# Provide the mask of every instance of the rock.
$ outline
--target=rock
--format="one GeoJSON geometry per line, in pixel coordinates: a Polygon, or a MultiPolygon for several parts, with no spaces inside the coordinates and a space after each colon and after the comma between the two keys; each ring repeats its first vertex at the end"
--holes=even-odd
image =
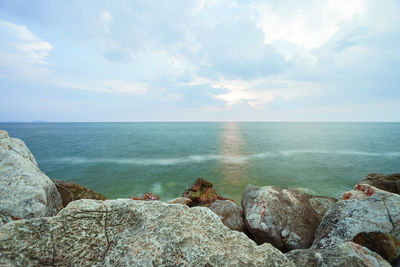
{"type": "Polygon", "coordinates": [[[218,215],[224,225],[233,230],[239,231],[242,232],[246,232],[246,228],[243,215],[243,210],[235,203],[229,200],[216,200],[209,207],[211,211],[218,215]]]}
{"type": "Polygon", "coordinates": [[[305,249],[293,250],[285,254],[290,260],[294,262],[296,266],[301,267],[340,267],[344,266],[349,267],[390,267],[391,265],[376,253],[373,252],[366,248],[352,242],[345,242],[336,247],[327,249],[305,249]]]}
{"type": "Polygon", "coordinates": [[[67,206],[69,202],[76,200],[83,199],[87,199],[106,200],[105,196],[97,192],[80,185],[72,182],[70,182],[59,180],[54,179],[53,181],[55,184],[60,195],[62,199],[62,204],[65,208],[67,206]]]}
{"type": "Polygon", "coordinates": [[[334,198],[330,197],[322,196],[317,196],[307,195],[309,202],[312,207],[322,219],[328,209],[329,210],[333,205],[333,204],[337,202],[338,200],[334,198]]]}
{"type": "Polygon", "coordinates": [[[181,204],[187,206],[191,206],[192,204],[192,200],[188,198],[183,197],[179,197],[175,199],[174,199],[165,203],[170,204],[181,204]]]}
{"type": "Polygon", "coordinates": [[[144,200],[149,201],[156,200],[160,200],[160,197],[159,196],[152,193],[152,192],[148,192],[150,193],[147,193],[142,196],[136,196],[132,197],[132,200],[144,200]]]}
{"type": "Polygon", "coordinates": [[[392,235],[378,232],[371,232],[369,233],[363,232],[358,234],[353,238],[353,242],[365,247],[377,253],[385,259],[392,264],[399,260],[400,254],[400,243],[398,239],[392,235]]]}
{"type": "Polygon", "coordinates": [[[24,142],[16,138],[9,138],[7,131],[0,131],[0,225],[10,221],[15,220],[45,216],[54,216],[61,207],[61,198],[53,182],[38,168],[37,163],[32,154],[26,146],[24,142]]]}
{"type": "Polygon", "coordinates": [[[314,242],[312,248],[327,248],[336,246],[341,243],[347,241],[351,241],[358,234],[364,232],[379,232],[393,235],[399,239],[400,235],[400,197],[399,195],[381,190],[369,185],[355,185],[355,189],[343,194],[340,200],[336,203],[328,210],[316,232],[314,242]]]}
{"type": "Polygon", "coordinates": [[[204,206],[208,207],[216,200],[218,196],[216,191],[213,187],[213,184],[202,178],[198,178],[192,185],[189,189],[188,187],[183,194],[183,197],[190,198],[193,202],[192,201],[192,206],[204,206]]]}
{"type": "Polygon", "coordinates": [[[371,173],[364,177],[363,180],[359,183],[364,184],[368,184],[373,185],[373,186],[382,190],[398,194],[400,194],[400,174],[390,174],[385,176],[384,174],[378,173],[371,173]]]}
{"type": "Polygon", "coordinates": [[[229,230],[212,211],[207,208],[201,207],[190,208],[182,205],[168,204],[158,201],[135,201],[128,199],[109,200],[103,201],[85,199],[72,202],[54,217],[40,218],[18,221],[7,224],[0,228],[0,266],[34,266],[41,265],[64,266],[245,266],[295,266],[280,251],[268,244],[258,246],[243,233],[229,230]]]}
{"type": "Polygon", "coordinates": [[[295,249],[302,248],[309,248],[313,241],[314,234],[320,222],[320,217],[317,213],[311,206],[306,195],[297,190],[290,190],[272,186],[257,187],[249,184],[244,191],[242,201],[246,224],[247,228],[254,238],[257,243],[260,244],[267,242],[284,252],[295,249]]]}

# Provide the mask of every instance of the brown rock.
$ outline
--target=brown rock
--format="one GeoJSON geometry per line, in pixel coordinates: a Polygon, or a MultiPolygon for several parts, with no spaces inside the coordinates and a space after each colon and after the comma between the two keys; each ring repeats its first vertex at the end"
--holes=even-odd
{"type": "Polygon", "coordinates": [[[247,228],[259,245],[266,242],[270,243],[282,251],[286,252],[294,249],[309,248],[313,241],[315,232],[319,224],[321,219],[317,212],[311,206],[306,195],[297,190],[290,190],[272,186],[257,187],[249,184],[244,191],[242,201],[242,205],[244,212],[247,228]]]}
{"type": "Polygon", "coordinates": [[[175,199],[174,199],[165,203],[170,204],[181,204],[187,206],[191,206],[192,202],[192,200],[188,198],[183,197],[179,197],[175,199]]]}
{"type": "Polygon", "coordinates": [[[390,192],[398,194],[400,194],[400,174],[392,174],[386,175],[379,173],[371,173],[364,177],[363,179],[360,183],[373,185],[374,187],[390,192]]]}
{"type": "Polygon", "coordinates": [[[389,234],[378,232],[363,232],[358,234],[353,238],[353,242],[365,247],[377,253],[392,264],[399,259],[400,253],[400,243],[398,239],[394,236],[389,234]]]}
{"type": "Polygon", "coordinates": [[[188,187],[183,194],[183,197],[189,198],[193,201],[192,206],[204,206],[209,207],[218,197],[216,190],[213,188],[213,184],[202,178],[198,178],[192,185],[189,189],[188,187]]]}
{"type": "Polygon", "coordinates": [[[131,198],[134,200],[145,200],[147,201],[160,200],[160,197],[158,195],[151,193],[153,192],[149,192],[141,196],[135,196],[131,198]]]}
{"type": "Polygon", "coordinates": [[[57,189],[61,196],[62,200],[62,205],[65,207],[72,201],[83,199],[107,200],[105,196],[93,190],[87,188],[78,184],[71,182],[64,181],[60,180],[53,180],[54,184],[56,185],[57,189]]]}

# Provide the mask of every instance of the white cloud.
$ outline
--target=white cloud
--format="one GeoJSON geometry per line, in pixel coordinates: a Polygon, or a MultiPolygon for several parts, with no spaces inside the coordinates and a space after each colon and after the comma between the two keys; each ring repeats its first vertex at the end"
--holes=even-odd
{"type": "Polygon", "coordinates": [[[302,1],[280,2],[274,6],[268,2],[264,2],[253,6],[260,15],[259,24],[265,35],[264,41],[268,44],[277,41],[286,41],[305,49],[310,50],[318,48],[325,44],[339,31],[342,24],[351,20],[357,15],[366,11],[367,0],[331,0],[327,1],[312,0],[310,1],[302,1]]]}
{"type": "Polygon", "coordinates": [[[295,97],[311,95],[321,88],[321,84],[314,82],[308,82],[285,80],[274,78],[262,78],[246,80],[238,79],[229,80],[221,77],[217,80],[213,80],[198,76],[193,76],[192,80],[187,83],[181,83],[180,86],[194,86],[208,84],[215,89],[223,89],[227,92],[212,95],[215,98],[224,101],[227,106],[233,106],[239,104],[246,103],[253,108],[261,108],[270,102],[274,101],[278,96],[287,100],[295,97]]]}
{"type": "Polygon", "coordinates": [[[52,79],[48,82],[53,85],[63,87],[89,91],[109,93],[126,94],[142,94],[147,92],[148,87],[145,83],[133,82],[128,81],[120,79],[106,80],[94,80],[90,81],[74,82],[70,79],[58,80],[52,79]]]}
{"type": "Polygon", "coordinates": [[[48,70],[48,57],[53,47],[50,43],[43,40],[34,34],[24,25],[19,25],[6,21],[0,20],[0,39],[2,40],[0,44],[0,67],[9,68],[17,72],[17,75],[28,77],[35,77],[45,75],[48,70]]]}
{"type": "Polygon", "coordinates": [[[225,101],[228,106],[232,106],[237,104],[246,103],[253,108],[261,108],[266,104],[273,101],[278,97],[286,99],[290,99],[294,97],[311,95],[321,86],[317,83],[270,79],[263,78],[245,81],[246,80],[227,80],[222,78],[217,81],[212,81],[211,84],[212,88],[227,89],[227,93],[217,94],[213,96],[216,98],[225,101]]]}

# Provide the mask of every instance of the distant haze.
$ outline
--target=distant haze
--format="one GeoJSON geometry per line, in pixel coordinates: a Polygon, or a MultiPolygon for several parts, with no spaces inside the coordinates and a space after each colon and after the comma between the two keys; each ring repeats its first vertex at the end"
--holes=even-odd
{"type": "Polygon", "coordinates": [[[400,2],[395,0],[333,0],[323,1],[313,0],[265,1],[191,0],[87,1],[24,1],[0,0],[0,121],[51,121],[319,121],[400,121],[400,2]]]}

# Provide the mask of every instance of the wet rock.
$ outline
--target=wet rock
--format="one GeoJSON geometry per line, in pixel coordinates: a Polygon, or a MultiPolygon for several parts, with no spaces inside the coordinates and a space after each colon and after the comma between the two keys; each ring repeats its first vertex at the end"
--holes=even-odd
{"type": "Polygon", "coordinates": [[[218,199],[218,195],[216,191],[213,187],[213,184],[206,180],[202,178],[198,178],[192,185],[189,189],[188,187],[183,194],[183,197],[190,198],[192,201],[192,206],[204,206],[208,207],[212,204],[211,203],[218,199]]]}
{"type": "Polygon", "coordinates": [[[309,200],[309,202],[312,207],[317,213],[321,218],[325,215],[326,211],[333,206],[333,204],[337,202],[338,200],[334,198],[330,197],[322,196],[318,196],[306,195],[310,197],[309,200]]]}
{"type": "Polygon", "coordinates": [[[209,208],[197,207],[191,208],[181,205],[168,204],[158,201],[135,201],[127,199],[111,200],[102,201],[85,199],[72,202],[55,217],[40,218],[18,221],[7,224],[0,228],[0,266],[35,266],[40,265],[63,266],[290,266],[294,266],[280,251],[268,244],[258,246],[242,233],[230,230],[222,224],[219,218],[209,208]]]}
{"type": "Polygon", "coordinates": [[[400,174],[392,174],[386,175],[379,173],[371,173],[364,177],[363,180],[359,183],[364,184],[368,184],[373,185],[373,186],[382,190],[398,194],[400,194],[400,174]]]}
{"type": "Polygon", "coordinates": [[[266,243],[270,243],[279,249],[285,252],[291,250],[301,248],[309,248],[313,241],[314,234],[320,222],[320,217],[310,204],[306,195],[297,190],[290,190],[272,186],[257,187],[249,184],[244,191],[242,201],[242,206],[244,211],[246,226],[258,244],[266,243]]]}
{"type": "Polygon", "coordinates": [[[160,197],[159,196],[152,193],[152,192],[148,192],[150,193],[147,193],[141,196],[136,196],[132,197],[132,200],[144,200],[149,201],[156,200],[160,200],[160,197]]]}
{"type": "Polygon", "coordinates": [[[396,194],[384,191],[369,185],[365,185],[357,184],[355,189],[344,193],[339,201],[328,210],[316,232],[312,248],[327,248],[336,246],[341,243],[347,241],[351,241],[358,234],[364,232],[379,232],[393,235],[399,239],[400,233],[400,196],[396,194]]]}
{"type": "Polygon", "coordinates": [[[368,232],[363,232],[358,234],[353,238],[353,242],[365,247],[377,253],[389,262],[393,264],[399,260],[400,254],[400,242],[395,236],[388,234],[378,232],[374,232],[366,233],[368,232]]]}
{"type": "Polygon", "coordinates": [[[192,200],[188,198],[183,197],[179,197],[177,198],[172,200],[165,203],[172,204],[181,204],[187,206],[191,206],[192,204],[192,200]]]}
{"type": "Polygon", "coordinates": [[[78,184],[71,182],[64,181],[55,179],[53,181],[57,188],[58,192],[59,192],[62,199],[62,204],[65,208],[71,201],[82,199],[87,199],[106,200],[105,196],[93,190],[87,188],[78,184]]]}
{"type": "Polygon", "coordinates": [[[26,146],[24,142],[16,138],[9,138],[7,132],[1,130],[0,133],[0,225],[11,221],[15,220],[45,216],[54,216],[61,207],[61,198],[53,182],[38,168],[37,163],[32,154],[26,146]]]}
{"type": "Polygon", "coordinates": [[[209,207],[211,211],[218,215],[224,225],[233,230],[239,231],[242,232],[246,232],[246,228],[243,215],[243,211],[241,207],[240,207],[235,203],[229,200],[216,200],[209,207]]]}
{"type": "Polygon", "coordinates": [[[291,251],[285,254],[290,260],[294,262],[297,267],[340,267],[344,266],[349,267],[387,267],[391,266],[389,263],[376,253],[371,251],[367,248],[361,246],[352,242],[345,242],[336,247],[327,249],[300,249],[291,251]]]}

